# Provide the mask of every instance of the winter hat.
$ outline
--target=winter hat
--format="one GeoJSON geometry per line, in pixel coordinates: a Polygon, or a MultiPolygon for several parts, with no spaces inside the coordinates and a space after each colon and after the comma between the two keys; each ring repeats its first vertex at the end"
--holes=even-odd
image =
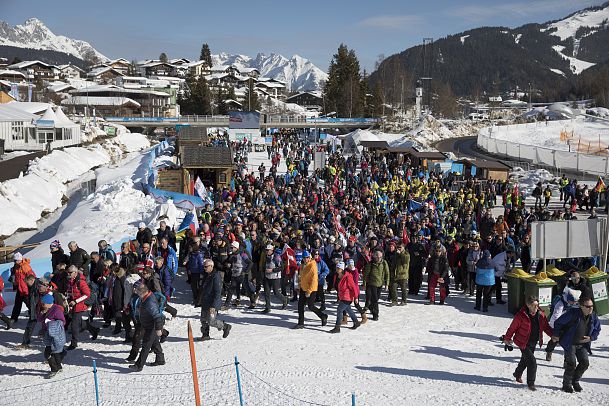
{"type": "Polygon", "coordinates": [[[61,248],[61,245],[59,240],[55,240],[51,242],[50,246],[50,250],[58,249],[61,248]]]}
{"type": "Polygon", "coordinates": [[[44,304],[48,304],[47,305],[55,303],[54,302],[54,298],[52,294],[46,294],[41,298],[41,302],[44,304]]]}
{"type": "Polygon", "coordinates": [[[139,229],[144,228],[146,228],[146,226],[144,222],[140,222],[138,226],[139,229]]]}
{"type": "Polygon", "coordinates": [[[23,260],[23,255],[21,253],[17,252],[13,254],[13,261],[18,261],[23,260]]]}
{"type": "Polygon", "coordinates": [[[311,257],[311,255],[309,251],[305,250],[302,253],[302,257],[305,258],[311,257]]]}
{"type": "Polygon", "coordinates": [[[563,292],[563,297],[566,301],[571,302],[577,302],[579,299],[581,295],[581,291],[573,289],[566,287],[563,292]]]}
{"type": "Polygon", "coordinates": [[[336,264],[336,268],[339,269],[343,269],[344,271],[345,267],[345,263],[341,261],[336,264]]]}
{"type": "Polygon", "coordinates": [[[353,259],[348,259],[346,263],[347,266],[355,266],[355,263],[353,259]]]}
{"type": "Polygon", "coordinates": [[[231,247],[234,248],[239,249],[239,242],[235,241],[234,240],[231,244],[231,247]]]}
{"type": "Polygon", "coordinates": [[[274,250],[274,246],[272,244],[268,244],[266,247],[266,250],[274,250]]]}
{"type": "Polygon", "coordinates": [[[482,256],[484,258],[491,258],[491,254],[489,250],[484,250],[482,256]]]}

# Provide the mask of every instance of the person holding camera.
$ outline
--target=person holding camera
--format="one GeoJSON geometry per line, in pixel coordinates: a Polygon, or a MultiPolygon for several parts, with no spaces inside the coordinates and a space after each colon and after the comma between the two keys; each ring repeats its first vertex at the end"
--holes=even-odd
{"type": "Polygon", "coordinates": [[[522,383],[522,376],[526,368],[527,372],[527,385],[530,391],[536,391],[535,385],[537,365],[534,353],[536,347],[539,342],[540,348],[543,344],[543,332],[552,338],[553,334],[552,328],[549,325],[544,312],[539,310],[539,302],[536,296],[528,296],[525,301],[525,306],[516,314],[503,338],[505,344],[511,346],[512,342],[518,346],[521,351],[521,358],[513,375],[518,383],[522,383]]]}
{"type": "Polygon", "coordinates": [[[555,334],[552,338],[552,341],[560,343],[564,350],[564,366],[563,385],[562,390],[568,393],[581,392],[582,388],[579,382],[584,373],[589,368],[589,361],[588,356],[591,352],[591,342],[597,339],[601,329],[599,320],[593,309],[594,306],[591,298],[582,295],[579,300],[579,307],[570,309],[554,322],[554,330],[555,334]]]}

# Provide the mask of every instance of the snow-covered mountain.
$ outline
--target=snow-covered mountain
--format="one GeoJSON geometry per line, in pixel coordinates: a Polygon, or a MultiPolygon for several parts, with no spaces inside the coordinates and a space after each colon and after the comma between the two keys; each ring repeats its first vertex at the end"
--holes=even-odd
{"type": "Polygon", "coordinates": [[[82,60],[89,60],[93,55],[102,62],[109,59],[99,52],[86,41],[71,39],[60,35],[56,35],[41,21],[36,18],[30,18],[21,25],[11,26],[4,21],[0,21],[0,46],[9,46],[19,48],[24,48],[55,51],[71,55],[82,60]]]}
{"type": "Polygon", "coordinates": [[[234,65],[239,68],[257,68],[260,72],[261,76],[274,78],[285,82],[288,87],[291,91],[316,90],[320,90],[327,79],[327,74],[315,65],[309,60],[298,55],[294,55],[290,60],[281,55],[273,53],[269,54],[258,53],[255,58],[244,55],[233,55],[226,53],[221,53],[217,55],[212,55],[212,61],[213,65],[234,65]]]}

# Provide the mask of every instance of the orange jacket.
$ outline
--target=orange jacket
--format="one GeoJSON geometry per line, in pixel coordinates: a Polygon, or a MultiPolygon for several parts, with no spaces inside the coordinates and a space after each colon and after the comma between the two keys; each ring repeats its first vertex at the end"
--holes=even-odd
{"type": "Polygon", "coordinates": [[[21,297],[27,297],[29,289],[25,281],[26,276],[30,274],[36,276],[32,269],[30,265],[30,258],[23,258],[21,264],[15,264],[11,271],[13,278],[13,290],[16,290],[21,297]]]}
{"type": "Polygon", "coordinates": [[[316,261],[311,259],[305,266],[301,266],[300,275],[300,288],[301,292],[307,292],[309,293],[316,292],[318,288],[318,274],[317,265],[316,261]]]}

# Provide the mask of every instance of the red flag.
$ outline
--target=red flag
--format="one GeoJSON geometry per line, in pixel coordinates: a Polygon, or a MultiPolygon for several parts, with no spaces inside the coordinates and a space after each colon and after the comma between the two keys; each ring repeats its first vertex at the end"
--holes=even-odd
{"type": "Polygon", "coordinates": [[[285,244],[281,256],[282,261],[286,264],[286,275],[289,276],[293,275],[298,268],[294,251],[288,244],[285,244]]]}

